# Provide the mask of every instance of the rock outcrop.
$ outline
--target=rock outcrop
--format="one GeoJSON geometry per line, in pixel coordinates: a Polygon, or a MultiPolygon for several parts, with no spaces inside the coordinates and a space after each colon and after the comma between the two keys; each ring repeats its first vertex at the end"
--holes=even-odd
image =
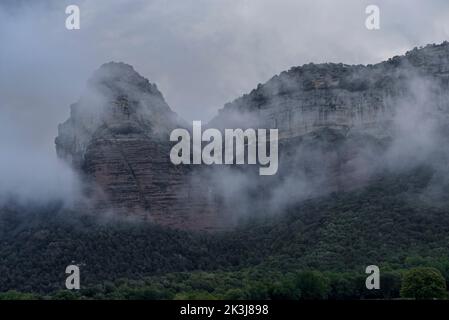
{"type": "Polygon", "coordinates": [[[449,42],[438,45],[431,45],[375,65],[309,64],[282,73],[224,107],[208,126],[218,128],[279,128],[280,162],[278,175],[270,177],[259,177],[248,167],[222,169],[172,165],[169,158],[170,147],[169,134],[173,128],[188,127],[169,107],[156,86],[135,72],[131,66],[121,63],[109,63],[102,66],[89,81],[88,90],[76,104],[72,105],[70,118],[60,125],[56,145],[58,155],[68,161],[90,181],[101,187],[105,197],[97,196],[96,207],[102,210],[112,209],[123,214],[142,217],[162,225],[186,229],[215,230],[227,226],[236,211],[282,211],[286,206],[311,196],[359,187],[369,181],[373,172],[383,166],[381,156],[394,145],[398,128],[396,123],[402,112],[408,113],[407,104],[416,105],[425,110],[422,114],[437,112],[434,118],[449,128],[449,42]]]}
{"type": "Polygon", "coordinates": [[[130,66],[122,63],[107,63],[97,70],[88,83],[88,90],[79,101],[71,106],[71,114],[69,119],[59,126],[59,134],[55,141],[58,156],[71,163],[86,179],[90,183],[100,187],[101,194],[90,195],[96,210],[113,210],[121,214],[141,217],[158,224],[189,229],[214,229],[219,221],[208,197],[207,186],[196,183],[190,167],[184,166],[174,166],[169,159],[170,149],[169,134],[173,129],[186,126],[180,118],[170,109],[157,87],[141,76],[130,66]]]}
{"type": "MultiPolygon", "coordinates": [[[[307,194],[319,194],[356,188],[368,183],[374,172],[385,168],[384,162],[391,161],[382,157],[387,153],[403,153],[398,144],[407,145],[411,148],[417,148],[416,153],[422,152],[423,146],[416,146],[405,137],[401,142],[397,136],[409,134],[424,144],[424,139],[434,139],[421,137],[413,129],[431,118],[439,124],[421,125],[424,132],[437,131],[436,126],[447,127],[449,123],[449,42],[438,45],[429,45],[423,48],[416,48],[402,56],[397,56],[375,65],[309,64],[283,72],[234,101],[225,105],[208,125],[221,128],[250,127],[275,128],[279,129],[280,161],[277,179],[262,184],[267,189],[277,189],[276,185],[287,179],[307,182],[307,194]],[[405,123],[409,132],[401,132],[405,123]]],[[[291,193],[290,198],[303,199],[299,193],[291,193]]],[[[298,188],[302,183],[292,183],[289,188],[298,188]]]]}
{"type": "Polygon", "coordinates": [[[279,128],[281,138],[289,138],[303,135],[321,128],[376,130],[376,134],[385,135],[384,126],[396,113],[397,98],[410,96],[414,94],[412,79],[435,81],[435,89],[440,91],[434,96],[441,100],[441,104],[447,106],[447,91],[449,80],[449,42],[439,45],[432,45],[410,51],[404,56],[397,56],[379,64],[366,66],[326,63],[328,64],[309,64],[299,67],[295,67],[274,77],[264,84],[259,84],[257,88],[232,102],[227,104],[211,122],[212,126],[216,125],[227,127],[242,125],[250,126],[259,125],[266,127],[279,128]],[[238,122],[243,119],[244,124],[238,122]]]}

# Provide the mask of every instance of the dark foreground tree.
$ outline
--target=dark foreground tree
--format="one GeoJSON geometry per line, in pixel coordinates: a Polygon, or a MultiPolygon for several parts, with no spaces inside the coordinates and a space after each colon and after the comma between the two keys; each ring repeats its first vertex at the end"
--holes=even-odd
{"type": "Polygon", "coordinates": [[[325,277],[320,272],[316,271],[305,271],[299,273],[296,277],[296,287],[299,288],[300,292],[301,299],[309,300],[316,299],[327,299],[330,289],[329,284],[329,280],[325,277]]]}
{"type": "Polygon", "coordinates": [[[442,299],[447,298],[446,285],[445,279],[438,269],[426,267],[418,267],[410,270],[405,273],[401,289],[401,297],[407,298],[424,299],[442,299]]]}

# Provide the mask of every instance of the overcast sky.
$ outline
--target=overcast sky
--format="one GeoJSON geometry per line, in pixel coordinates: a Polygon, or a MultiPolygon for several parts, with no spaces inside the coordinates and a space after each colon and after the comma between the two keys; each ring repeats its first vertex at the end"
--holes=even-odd
{"type": "Polygon", "coordinates": [[[186,120],[209,120],[223,104],[236,98],[284,70],[310,62],[341,62],[353,64],[375,63],[397,54],[402,54],[416,46],[449,40],[449,0],[374,0],[370,1],[352,0],[140,0],[133,1],[105,0],[40,1],[36,0],[0,0],[0,142],[28,146],[54,154],[53,140],[57,133],[57,125],[68,117],[69,105],[78,99],[90,74],[103,63],[110,61],[122,61],[133,65],[137,71],[159,87],[170,106],[186,120]],[[65,6],[76,3],[81,8],[81,30],[71,31],[65,29],[65,6]],[[365,6],[375,4],[381,8],[381,30],[370,31],[365,28],[365,6]]]}

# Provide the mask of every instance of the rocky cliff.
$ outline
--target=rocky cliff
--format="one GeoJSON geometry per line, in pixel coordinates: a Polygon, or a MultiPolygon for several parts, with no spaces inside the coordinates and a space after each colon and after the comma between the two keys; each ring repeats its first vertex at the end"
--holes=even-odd
{"type": "Polygon", "coordinates": [[[392,119],[396,111],[397,98],[413,95],[410,81],[417,78],[435,81],[435,90],[439,91],[436,96],[443,105],[447,105],[447,90],[449,79],[449,42],[438,45],[431,45],[407,52],[405,56],[397,56],[376,65],[352,65],[328,63],[324,64],[309,64],[291,69],[275,76],[264,84],[259,84],[257,88],[232,102],[227,104],[219,111],[219,115],[211,121],[211,125],[230,127],[237,125],[261,125],[265,127],[279,128],[281,137],[288,138],[299,136],[321,128],[377,130],[377,134],[385,134],[381,125],[392,119]],[[245,124],[238,123],[238,119],[244,118],[245,124]]]}
{"type": "Polygon", "coordinates": [[[228,128],[249,127],[278,128],[280,148],[279,172],[275,180],[269,178],[269,184],[262,182],[266,189],[277,189],[276,185],[286,185],[278,192],[288,194],[290,199],[302,199],[304,195],[319,194],[356,188],[367,184],[379,170],[398,170],[408,162],[418,158],[417,154],[434,152],[449,124],[449,42],[438,45],[430,45],[407,52],[404,56],[396,56],[386,61],[374,65],[318,64],[308,64],[285,71],[232,102],[225,105],[210,123],[212,127],[228,128]]]}
{"type": "Polygon", "coordinates": [[[103,211],[112,210],[121,214],[136,216],[159,224],[188,229],[213,229],[219,219],[215,216],[216,210],[212,210],[208,197],[207,186],[196,183],[189,167],[172,165],[169,158],[170,147],[169,134],[175,128],[186,126],[169,107],[157,87],[141,76],[130,66],[123,63],[107,63],[97,70],[88,82],[87,90],[78,102],[72,105],[70,118],[58,127],[59,134],[55,141],[58,156],[71,163],[86,179],[89,184],[93,184],[101,190],[89,195],[94,203],[94,209],[103,211]]]}
{"type": "Polygon", "coordinates": [[[209,168],[172,165],[169,158],[170,147],[169,134],[174,128],[187,126],[169,107],[156,86],[135,72],[131,66],[121,63],[109,63],[102,66],[89,81],[87,91],[79,101],[71,106],[70,119],[60,125],[56,145],[58,155],[68,161],[90,181],[100,187],[104,196],[95,195],[97,208],[104,210],[112,209],[123,214],[142,217],[159,224],[186,229],[211,230],[222,228],[231,220],[232,214],[264,211],[279,212],[301,200],[335,191],[343,191],[365,185],[377,171],[403,166],[404,160],[414,156],[415,151],[434,155],[437,149],[426,148],[431,141],[440,139],[433,132],[449,126],[449,42],[438,45],[430,45],[375,65],[311,64],[293,68],[280,74],[224,107],[208,126],[220,128],[279,128],[280,160],[278,175],[270,177],[258,177],[249,167],[209,168]],[[410,148],[404,151],[400,144],[410,148]],[[419,130],[421,122],[425,126],[419,130]]]}

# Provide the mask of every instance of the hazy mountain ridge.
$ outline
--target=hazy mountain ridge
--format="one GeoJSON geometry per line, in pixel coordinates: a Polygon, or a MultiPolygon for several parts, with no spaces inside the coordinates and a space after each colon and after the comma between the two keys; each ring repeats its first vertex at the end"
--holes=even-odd
{"type": "Polygon", "coordinates": [[[445,92],[449,83],[449,43],[445,42],[439,45],[429,45],[420,49],[416,48],[402,56],[395,56],[387,61],[372,65],[349,65],[340,63],[308,64],[285,71],[263,84],[259,84],[256,89],[226,105],[210,123],[232,127],[237,120],[233,113],[251,114],[248,119],[258,119],[264,126],[279,128],[282,137],[290,137],[304,134],[323,127],[338,128],[347,128],[369,127],[374,124],[379,125],[384,121],[391,120],[395,112],[393,99],[410,94],[408,86],[411,77],[435,81],[442,89],[439,94],[444,95],[442,102],[447,106],[447,96],[445,92]]]}
{"type": "Polygon", "coordinates": [[[91,201],[85,211],[102,212],[113,210],[118,214],[136,217],[159,224],[190,229],[202,228],[207,229],[215,226],[219,223],[214,217],[203,185],[191,182],[191,168],[173,165],[169,160],[170,147],[169,136],[172,129],[187,126],[169,107],[157,87],[141,76],[128,64],[111,62],[101,66],[88,82],[87,89],[78,103],[72,105],[70,118],[58,128],[59,134],[55,141],[58,155],[74,167],[90,186],[88,196],[91,201]]]}
{"type": "Polygon", "coordinates": [[[272,177],[258,177],[248,165],[243,168],[174,166],[169,160],[169,151],[172,144],[168,138],[170,131],[177,127],[189,127],[169,108],[157,87],[141,76],[131,66],[121,63],[109,63],[102,66],[88,82],[88,89],[78,103],[72,106],[71,118],[59,127],[59,135],[56,139],[58,155],[79,168],[85,176],[99,186],[105,197],[100,196],[95,207],[141,217],[155,223],[184,229],[211,230],[223,228],[241,218],[258,212],[279,213],[305,199],[324,195],[335,191],[350,190],[364,185],[377,175],[387,170],[400,170],[433,161],[434,155],[445,153],[438,148],[445,140],[444,135],[449,127],[449,42],[438,45],[430,45],[375,65],[311,64],[293,68],[276,76],[250,93],[225,106],[207,126],[221,128],[278,128],[280,136],[279,173],[272,177]]]}
{"type": "MultiPolygon", "coordinates": [[[[121,93],[106,104],[106,110],[116,110],[100,121],[77,114],[60,127],[61,133],[56,142],[59,153],[85,176],[102,186],[107,197],[103,199],[105,208],[115,207],[119,215],[99,215],[99,208],[68,208],[63,202],[37,206],[12,203],[2,209],[0,217],[0,273],[8,276],[0,279],[0,291],[15,289],[31,292],[47,293],[63,288],[65,266],[70,263],[80,264],[88,296],[107,291],[105,283],[120,282],[119,278],[140,279],[149,276],[162,283],[160,289],[166,298],[184,290],[192,271],[204,271],[207,278],[219,277],[224,272],[234,275],[232,284],[226,283],[224,290],[234,290],[247,285],[247,274],[260,278],[304,270],[319,270],[329,272],[353,272],[351,279],[363,287],[364,266],[375,263],[389,271],[419,265],[433,265],[449,278],[449,266],[447,246],[449,195],[447,138],[448,132],[446,89],[448,44],[443,44],[413,51],[405,57],[394,58],[375,67],[395,70],[403,59],[410,60],[425,71],[425,76],[403,78],[408,84],[384,85],[382,90],[402,88],[397,107],[382,126],[332,124],[328,126],[319,122],[300,135],[287,133],[280,141],[280,166],[278,175],[261,178],[249,168],[206,168],[200,171],[170,165],[167,158],[170,145],[165,140],[169,125],[158,131],[153,129],[163,117],[166,124],[183,126],[163,102],[154,87],[150,86],[159,104],[155,109],[162,116],[141,119],[137,112],[141,106],[121,93]],[[191,232],[210,230],[223,218],[243,220],[236,228],[217,233],[191,232]],[[197,186],[199,194],[208,198],[195,197],[190,186],[197,186]],[[417,63],[434,55],[438,57],[435,62],[417,63]],[[119,217],[127,214],[138,219],[124,220],[119,217]],[[86,126],[92,128],[86,135],[86,126]]],[[[249,108],[252,119],[261,119],[253,97],[250,93],[249,108]]],[[[211,290],[202,279],[191,285],[198,290],[211,290]]],[[[333,89],[321,87],[301,91],[319,94],[333,89]]],[[[340,69],[367,70],[374,67],[339,66],[340,69]]],[[[344,296],[360,297],[359,292],[344,289],[344,296]]],[[[358,95],[365,90],[334,89],[358,95]]],[[[328,65],[300,67],[325,70],[328,65]]],[[[119,64],[118,69],[132,70],[130,66],[119,64]]],[[[259,293],[264,291],[258,287],[251,292],[259,293]]],[[[138,80],[146,88],[148,81],[138,80]]],[[[270,286],[277,284],[271,277],[270,286]]]]}

